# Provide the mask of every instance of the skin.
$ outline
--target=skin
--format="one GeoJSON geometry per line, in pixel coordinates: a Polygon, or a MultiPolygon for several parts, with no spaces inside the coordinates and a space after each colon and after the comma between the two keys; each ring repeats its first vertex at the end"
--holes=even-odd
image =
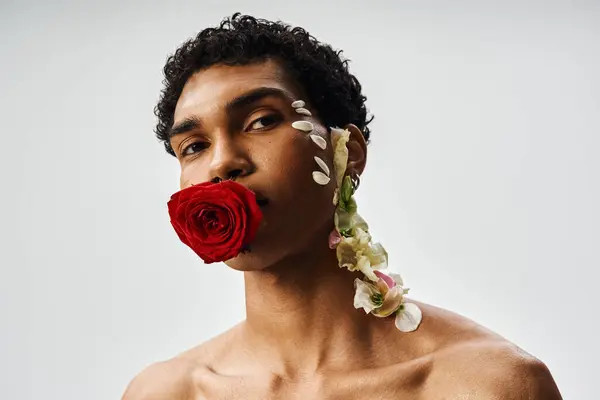
{"type": "MultiPolygon", "coordinates": [[[[312,171],[319,170],[312,158],[317,155],[333,170],[331,145],[322,151],[302,132],[291,127],[293,121],[306,120],[315,124],[315,133],[328,139],[328,132],[300,87],[288,78],[278,62],[270,60],[245,66],[213,66],[192,76],[184,87],[175,112],[174,125],[176,133],[170,140],[181,166],[181,187],[214,179],[232,178],[270,200],[264,211],[264,220],[251,251],[226,262],[228,266],[244,273],[247,319],[220,335],[171,359],[151,365],[138,374],[128,386],[122,400],[277,399],[396,399],[401,398],[440,399],[534,399],[553,400],[561,398],[553,378],[543,363],[494,333],[457,314],[413,300],[423,310],[423,322],[415,332],[403,333],[394,328],[394,318],[377,318],[353,307],[354,278],[362,275],[338,267],[335,253],[328,248],[327,237],[332,228],[334,179],[326,186],[317,185],[312,179],[312,171]],[[265,88],[279,92],[233,108],[227,106],[235,99],[265,88]],[[300,115],[290,106],[297,99],[303,99],[314,116],[300,115]]],[[[366,164],[367,146],[357,126],[347,125],[350,132],[348,172],[362,173],[366,164]]]]}

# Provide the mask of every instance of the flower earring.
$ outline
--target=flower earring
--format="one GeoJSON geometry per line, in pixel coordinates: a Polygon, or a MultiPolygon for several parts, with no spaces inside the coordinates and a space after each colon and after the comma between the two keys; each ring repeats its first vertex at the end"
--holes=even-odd
{"type": "MultiPolygon", "coordinates": [[[[366,277],[362,279],[356,278],[354,284],[355,288],[354,307],[378,317],[386,317],[395,314],[395,325],[400,331],[409,332],[416,330],[421,323],[422,313],[418,306],[412,303],[405,303],[404,295],[410,290],[405,288],[400,274],[380,272],[388,267],[388,255],[384,247],[379,243],[373,243],[367,222],[357,213],[357,205],[354,196],[360,185],[360,176],[355,170],[347,171],[348,155],[347,144],[352,134],[346,129],[330,127],[330,141],[333,148],[333,170],[330,169],[322,158],[314,155],[314,160],[319,167],[320,171],[313,171],[313,180],[318,184],[324,186],[335,178],[336,187],[334,191],[333,203],[336,207],[334,217],[334,227],[329,236],[329,247],[336,252],[339,267],[354,271],[359,271],[366,277]]],[[[326,149],[327,141],[320,136],[313,134],[314,127],[313,123],[302,119],[292,123],[292,127],[306,133],[321,151],[326,149]]],[[[312,116],[311,112],[305,108],[305,102],[301,100],[293,101],[292,106],[299,115],[312,116]]]]}
{"type": "Polygon", "coordinates": [[[360,175],[355,171],[351,171],[353,172],[349,175],[351,180],[353,192],[355,193],[360,185],[360,175]]]}
{"type": "Polygon", "coordinates": [[[391,273],[386,274],[381,271],[388,267],[388,253],[380,243],[373,243],[368,224],[357,212],[357,205],[354,195],[360,185],[360,176],[354,169],[347,174],[348,150],[347,145],[351,134],[347,129],[331,128],[331,139],[334,149],[334,170],[338,186],[335,191],[333,202],[336,207],[334,218],[334,228],[329,236],[329,247],[336,250],[339,268],[346,268],[351,271],[359,271],[366,277],[362,279],[356,278],[354,283],[355,287],[354,308],[361,309],[377,317],[386,317],[395,314],[395,325],[401,332],[410,332],[416,330],[422,321],[422,312],[416,304],[410,303],[405,303],[404,295],[408,293],[409,289],[404,287],[403,280],[399,274],[391,273]]]}

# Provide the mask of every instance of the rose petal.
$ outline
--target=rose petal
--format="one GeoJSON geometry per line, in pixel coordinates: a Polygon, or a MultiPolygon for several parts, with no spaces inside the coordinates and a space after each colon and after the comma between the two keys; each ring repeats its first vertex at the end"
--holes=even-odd
{"type": "Polygon", "coordinates": [[[168,208],[172,224],[180,240],[187,245],[207,263],[222,261],[235,257],[247,243],[253,240],[262,218],[262,213],[256,201],[256,197],[254,193],[238,183],[231,181],[226,181],[218,184],[208,182],[188,187],[172,195],[168,203],[168,208]]]}
{"type": "Polygon", "coordinates": [[[395,324],[398,329],[403,332],[411,332],[417,329],[420,324],[422,320],[422,312],[419,307],[415,304],[411,303],[405,303],[403,306],[403,310],[399,310],[395,320],[395,324]]]}

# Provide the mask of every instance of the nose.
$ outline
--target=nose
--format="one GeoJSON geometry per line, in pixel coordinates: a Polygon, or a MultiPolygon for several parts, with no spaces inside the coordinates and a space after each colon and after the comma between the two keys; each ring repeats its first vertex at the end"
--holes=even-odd
{"type": "Polygon", "coordinates": [[[246,150],[229,138],[222,138],[213,142],[210,162],[209,167],[209,177],[212,182],[218,182],[229,179],[234,180],[241,177],[246,176],[252,173],[254,168],[249,158],[246,150]]]}

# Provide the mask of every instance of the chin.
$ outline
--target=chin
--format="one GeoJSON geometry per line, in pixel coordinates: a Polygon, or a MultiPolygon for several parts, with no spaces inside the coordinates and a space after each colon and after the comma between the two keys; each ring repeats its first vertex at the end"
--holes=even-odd
{"type": "Polygon", "coordinates": [[[244,272],[264,270],[277,263],[277,262],[284,257],[278,257],[276,252],[272,251],[262,252],[256,249],[254,249],[243,253],[231,259],[223,262],[229,267],[235,270],[244,272]]]}
{"type": "Polygon", "coordinates": [[[328,250],[328,237],[333,221],[328,219],[317,229],[309,229],[302,231],[294,231],[282,229],[275,229],[271,232],[259,231],[255,241],[251,246],[249,251],[242,253],[235,257],[225,262],[227,266],[235,270],[242,271],[258,271],[265,270],[276,265],[289,258],[295,258],[307,252],[313,252],[320,248],[328,250]],[[304,232],[300,236],[298,232],[304,232]],[[285,234],[281,234],[282,230],[285,234]]]}
{"type": "Polygon", "coordinates": [[[250,250],[246,251],[231,259],[225,262],[227,266],[235,270],[242,271],[258,271],[265,270],[277,264],[291,253],[293,253],[297,244],[290,240],[271,240],[271,239],[259,234],[256,241],[250,246],[250,250]]]}

